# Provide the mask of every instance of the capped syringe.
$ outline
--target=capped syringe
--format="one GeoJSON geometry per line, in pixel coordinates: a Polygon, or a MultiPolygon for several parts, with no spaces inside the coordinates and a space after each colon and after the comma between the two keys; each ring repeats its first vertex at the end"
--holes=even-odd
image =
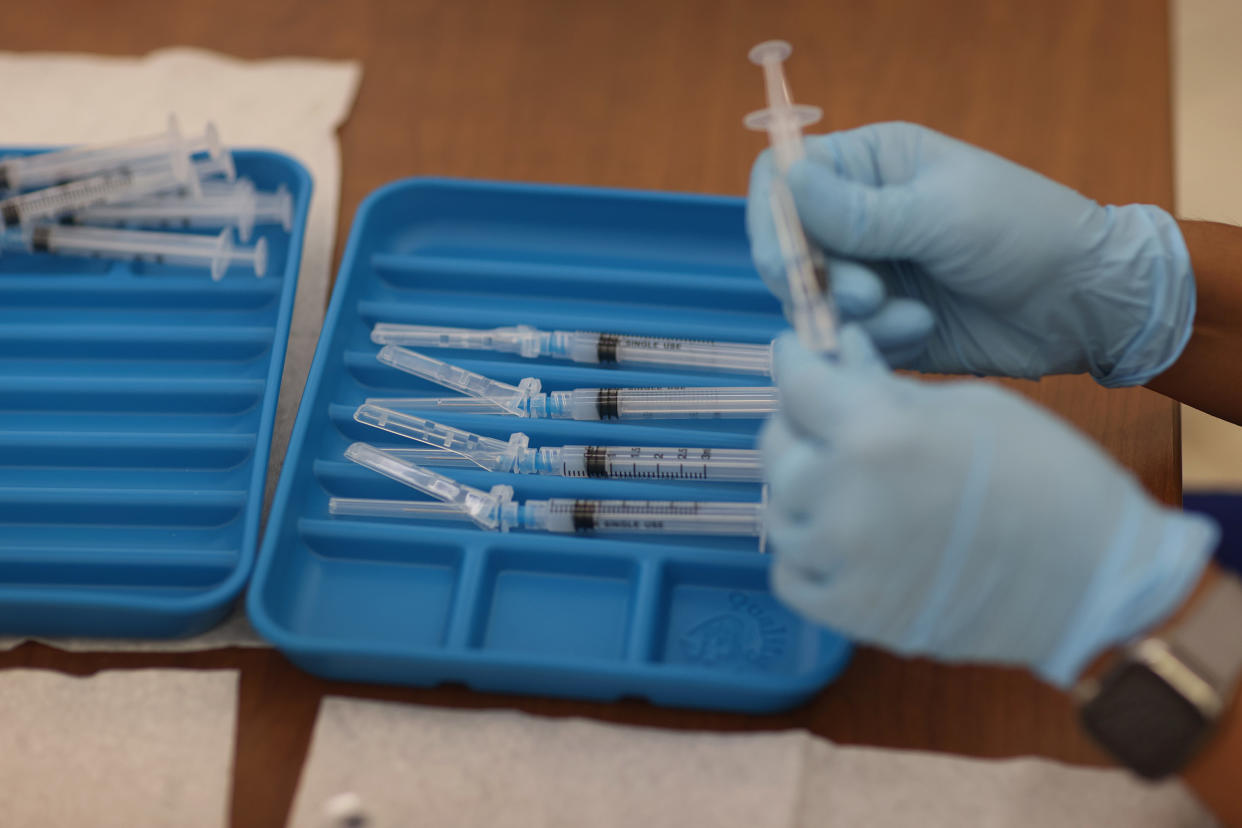
{"type": "Polygon", "coordinates": [[[187,159],[170,156],[157,163],[132,170],[126,169],[116,170],[6,198],[0,200],[0,226],[29,228],[35,223],[54,220],[71,213],[96,206],[130,200],[161,192],[188,190],[193,193],[199,193],[199,180],[194,167],[187,159]]]}
{"type": "Polygon", "coordinates": [[[631,335],[585,331],[541,330],[526,325],[481,329],[460,328],[410,324],[378,323],[372,329],[371,340],[377,344],[489,351],[518,354],[527,358],[546,357],[584,363],[680,367],[703,370],[771,375],[772,343],[759,344],[631,335]]]}
{"type": "Polygon", "coordinates": [[[354,412],[356,421],[432,447],[384,449],[388,453],[421,465],[479,467],[488,471],[584,478],[742,482],[760,482],[764,476],[758,450],[699,447],[677,447],[574,445],[530,447],[528,435],[520,432],[512,433],[507,441],[488,437],[424,418],[365,403],[354,412]]]}
{"type": "Polygon", "coordinates": [[[540,379],[527,377],[514,386],[398,346],[387,345],[376,355],[379,361],[396,369],[468,395],[454,398],[434,397],[370,398],[366,402],[392,409],[437,409],[457,412],[506,413],[521,417],[582,420],[696,418],[763,418],[779,409],[779,390],[770,386],[713,387],[579,388],[566,391],[542,392],[540,379]]]}
{"type": "Polygon", "coordinates": [[[827,282],[827,273],[822,252],[808,243],[786,181],[790,167],[805,156],[801,127],[817,122],[823,114],[818,107],[793,104],[781,64],[793,51],[788,42],[773,40],[757,44],[749,53],[750,61],[763,67],[768,108],[745,115],[744,123],[749,129],[768,132],[777,171],[772,178],[769,199],[776,235],[787,277],[793,326],[803,346],[817,353],[832,354],[837,350],[836,321],[827,282]]]}
{"type": "Polygon", "coordinates": [[[236,227],[241,241],[248,241],[256,225],[279,224],[287,231],[292,227],[292,200],[288,189],[282,185],[277,191],[269,193],[258,192],[249,180],[244,179],[220,187],[205,187],[201,196],[180,195],[153,197],[118,204],[106,205],[75,212],[70,217],[75,224],[152,227],[236,227]]]}
{"type": "MultiPolygon", "coordinates": [[[[33,253],[49,253],[70,256],[208,267],[213,280],[220,280],[232,264],[247,264],[258,278],[266,273],[267,259],[266,239],[260,238],[254,246],[240,248],[232,243],[230,230],[226,229],[215,235],[123,230],[50,224],[39,224],[25,231],[20,248],[33,253]]],[[[10,248],[15,246],[11,235],[0,236],[0,245],[10,248]]]]}
{"type": "Polygon", "coordinates": [[[513,501],[513,488],[499,484],[487,493],[358,441],[346,448],[346,458],[443,502],[430,502],[332,497],[328,506],[332,515],[460,520],[469,520],[485,530],[506,532],[513,528],[561,533],[599,533],[764,536],[764,502],[735,502],[551,498],[546,500],[513,501]]]}
{"type": "Polygon", "coordinates": [[[170,114],[166,130],[158,134],[109,143],[81,145],[59,150],[0,160],[0,189],[25,190],[56,185],[125,168],[133,169],[172,156],[187,160],[197,153],[206,153],[210,159],[220,159],[226,152],[214,124],[208,123],[200,135],[183,137],[175,117],[170,114]]]}

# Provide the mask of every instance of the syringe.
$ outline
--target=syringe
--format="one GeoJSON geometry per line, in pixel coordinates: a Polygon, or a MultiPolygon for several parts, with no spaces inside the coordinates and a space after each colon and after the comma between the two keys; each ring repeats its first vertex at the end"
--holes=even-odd
{"type": "Polygon", "coordinates": [[[237,180],[236,169],[231,151],[225,149],[219,155],[203,159],[198,159],[192,162],[198,185],[179,195],[197,196],[217,193],[231,188],[237,180]],[[216,175],[222,177],[223,181],[215,180],[216,175]]]}
{"type": "Polygon", "coordinates": [[[770,375],[772,351],[770,343],[760,344],[639,336],[583,331],[544,331],[525,325],[480,330],[476,329],[388,323],[378,323],[372,329],[371,340],[378,344],[490,351],[519,354],[524,357],[549,357],[583,363],[654,365],[716,371],[770,375]]]}
{"type": "Polygon", "coordinates": [[[188,160],[194,154],[204,152],[215,160],[225,153],[215,126],[209,122],[201,135],[182,138],[176,118],[170,114],[167,129],[162,133],[113,143],[75,146],[62,150],[0,160],[0,189],[22,190],[50,186],[114,171],[124,167],[133,168],[169,155],[174,155],[188,160]]]}
{"type": "Polygon", "coordinates": [[[837,350],[836,322],[827,282],[826,269],[822,252],[808,244],[785,178],[791,166],[805,156],[802,139],[801,127],[817,122],[823,114],[818,107],[793,104],[781,65],[793,51],[785,41],[773,40],[757,44],[749,53],[750,60],[763,67],[768,108],[748,114],[743,121],[749,129],[768,132],[777,171],[771,182],[770,205],[788,282],[793,326],[803,346],[818,353],[831,354],[837,350]]]}
{"type": "Polygon", "coordinates": [[[156,193],[186,189],[194,193],[198,193],[199,181],[194,167],[187,159],[170,156],[159,163],[133,170],[123,169],[104,173],[0,200],[0,225],[7,227],[20,225],[27,229],[37,222],[53,220],[76,211],[101,205],[130,200],[156,193]]]}
{"type": "MultiPolygon", "coordinates": [[[[215,236],[181,233],[118,230],[114,229],[41,224],[25,231],[25,249],[34,253],[50,253],[71,256],[209,267],[213,280],[219,280],[233,263],[248,264],[258,278],[265,274],[267,261],[266,239],[260,238],[252,247],[235,247],[230,239],[231,231],[226,229],[215,236]]],[[[3,236],[0,240],[6,247],[12,246],[11,236],[3,236]]]]}
{"type": "Polygon", "coordinates": [[[221,188],[205,188],[201,197],[185,196],[153,197],[120,204],[106,205],[75,212],[71,217],[74,223],[93,225],[155,227],[236,227],[241,241],[248,241],[256,225],[279,224],[287,231],[292,227],[292,201],[289,191],[283,185],[274,193],[258,193],[249,180],[244,179],[221,188]]]}
{"type": "Polygon", "coordinates": [[[762,481],[762,466],[758,451],[751,449],[577,445],[530,447],[528,435],[520,432],[512,433],[507,441],[491,438],[424,418],[365,403],[354,412],[355,421],[434,447],[421,449],[385,449],[388,453],[421,465],[479,467],[490,471],[583,478],[757,482],[762,481]]]}
{"type": "Polygon", "coordinates": [[[393,409],[438,409],[459,412],[506,413],[521,417],[586,420],[690,418],[761,418],[779,409],[779,391],[774,387],[579,388],[566,391],[541,392],[541,381],[530,376],[513,386],[404,348],[388,345],[381,349],[377,357],[379,361],[402,371],[465,394],[466,398],[371,398],[365,402],[393,409]]]}
{"type": "Polygon", "coordinates": [[[500,485],[484,492],[363,443],[352,443],[344,453],[348,459],[435,498],[442,503],[333,497],[329,502],[329,514],[408,518],[415,517],[452,520],[469,519],[482,529],[505,532],[512,528],[563,533],[614,533],[763,536],[765,504],[761,502],[723,502],[663,500],[591,500],[563,498],[514,502],[512,487],[500,485]]]}

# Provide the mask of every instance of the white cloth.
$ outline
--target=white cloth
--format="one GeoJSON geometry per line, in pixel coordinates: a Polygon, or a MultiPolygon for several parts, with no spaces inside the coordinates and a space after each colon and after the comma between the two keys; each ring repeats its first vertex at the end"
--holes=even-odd
{"type": "MultiPolygon", "coordinates": [[[[269,464],[265,504],[270,503],[323,318],[335,233],[340,184],[340,160],[336,132],[351,108],[362,71],[356,62],[293,58],[245,61],[196,49],[170,47],[135,59],[72,54],[0,53],[0,89],[4,90],[5,111],[21,115],[0,118],[0,145],[66,144],[120,139],[162,131],[170,112],[177,114],[185,134],[197,134],[208,120],[213,121],[228,146],[277,149],[299,159],[313,174],[314,187],[269,464]]],[[[67,639],[47,642],[72,649],[200,649],[228,645],[263,646],[241,615],[233,618],[230,626],[208,638],[172,642],[67,639]]],[[[25,639],[0,638],[0,649],[12,648],[25,639]]]]}
{"type": "Polygon", "coordinates": [[[937,754],[839,746],[800,731],[745,734],[679,732],[619,726],[575,719],[547,719],[510,711],[462,712],[390,703],[327,697],[323,702],[289,822],[295,828],[316,828],[351,793],[371,828],[417,825],[568,828],[572,826],[670,828],[704,824],[719,828],[816,828],[820,826],[1022,826],[1211,826],[1214,821],[1178,782],[1148,787],[1121,771],[1079,768],[1039,759],[984,761],[937,754]]]}
{"type": "Polygon", "coordinates": [[[0,825],[13,826],[120,828],[157,825],[184,828],[220,828],[227,824],[237,702],[238,672],[170,670],[106,671],[90,677],[74,677],[46,671],[20,669],[0,671],[0,825]]]}
{"type": "Polygon", "coordinates": [[[243,603],[239,602],[227,618],[215,627],[199,635],[185,638],[163,639],[94,638],[88,637],[29,638],[18,636],[0,636],[0,651],[12,649],[29,640],[36,641],[64,651],[90,652],[140,651],[151,652],[186,652],[233,647],[254,647],[261,648],[271,646],[260,638],[248,621],[243,603]]]}

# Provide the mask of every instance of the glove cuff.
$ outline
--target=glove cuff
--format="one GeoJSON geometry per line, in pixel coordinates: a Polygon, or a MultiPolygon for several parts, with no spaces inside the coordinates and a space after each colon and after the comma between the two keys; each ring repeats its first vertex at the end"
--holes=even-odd
{"type": "Polygon", "coordinates": [[[1114,233],[1131,238],[1133,243],[1113,252],[1120,253],[1108,266],[1128,270],[1119,277],[1147,287],[1145,318],[1139,330],[1118,348],[1119,353],[1108,363],[1111,367],[1093,364],[1091,373],[1100,384],[1109,388],[1143,385],[1175,363],[1184,349],[1192,333],[1196,304],[1196,289],[1189,253],[1177,222],[1168,213],[1156,206],[1136,204],[1115,208],[1114,233]]]}
{"type": "Polygon", "coordinates": [[[1044,680],[1063,688],[1069,687],[1095,655],[1109,647],[1124,642],[1153,627],[1174,612],[1194,589],[1219,540],[1220,530],[1211,518],[1156,506],[1136,485],[1124,502],[1118,527],[1079,603],[1079,609],[1067,625],[1059,645],[1034,668],[1044,680]]]}

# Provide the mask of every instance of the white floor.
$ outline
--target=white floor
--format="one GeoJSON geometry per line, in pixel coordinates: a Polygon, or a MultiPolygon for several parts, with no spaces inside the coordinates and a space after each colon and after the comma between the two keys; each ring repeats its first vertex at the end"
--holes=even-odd
{"type": "MultiPolygon", "coordinates": [[[[1178,216],[1242,224],[1242,52],[1237,46],[1242,29],[1242,0],[1171,0],[1175,175],[1175,202],[1178,216]]],[[[1182,416],[1184,486],[1187,491],[1242,491],[1242,429],[1184,406],[1182,416]]]]}

